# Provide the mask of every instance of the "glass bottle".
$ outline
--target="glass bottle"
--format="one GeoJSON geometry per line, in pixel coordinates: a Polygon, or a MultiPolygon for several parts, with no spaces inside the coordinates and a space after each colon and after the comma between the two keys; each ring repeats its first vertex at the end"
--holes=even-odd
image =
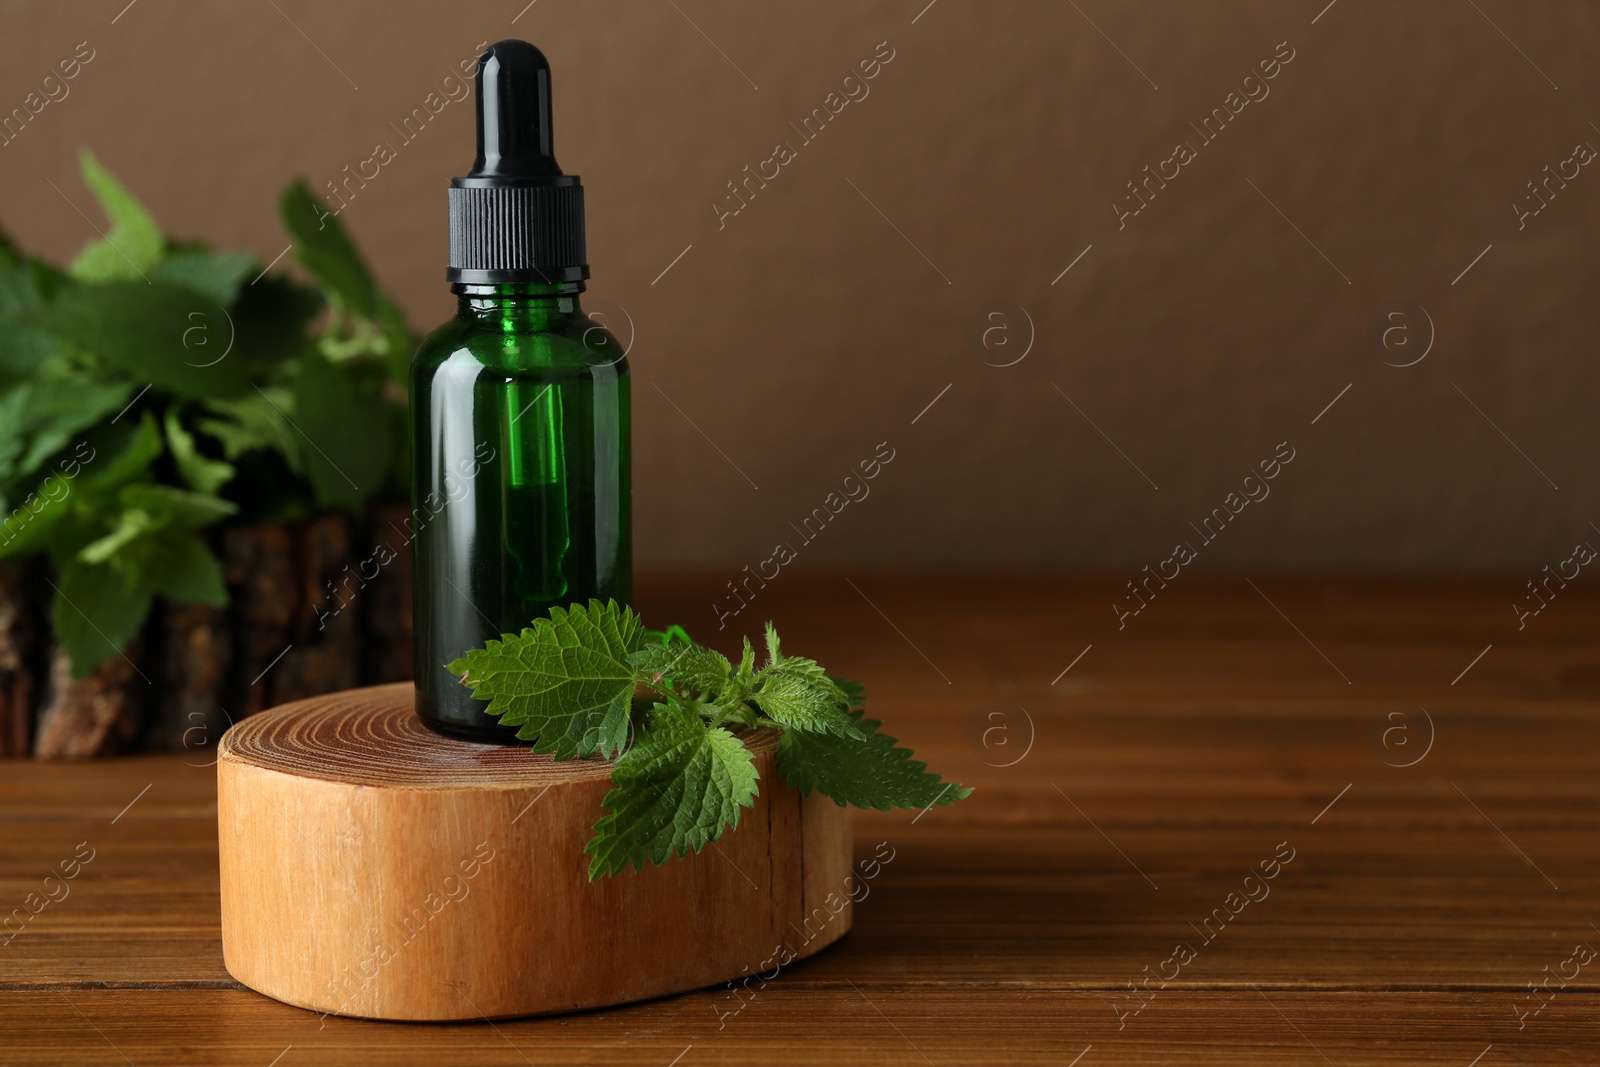
{"type": "Polygon", "coordinates": [[[479,57],[476,82],[477,156],[468,175],[451,181],[449,280],[458,299],[457,316],[424,341],[413,362],[410,383],[416,709],[424,724],[440,732],[471,740],[508,743],[516,730],[500,725],[449,669],[449,663],[502,634],[519,632],[552,609],[594,599],[628,602],[631,592],[630,404],[628,369],[621,344],[578,305],[589,272],[585,253],[583,189],[577,177],[563,174],[552,152],[550,68],[543,54],[526,42],[506,39],[479,57]]]}
{"type": "Polygon", "coordinates": [[[502,634],[517,632],[554,607],[595,598],[628,602],[631,592],[630,401],[627,361],[617,340],[579,308],[580,281],[554,285],[456,285],[458,315],[424,342],[413,363],[411,387],[413,518],[417,711],[427,725],[441,732],[473,740],[511,741],[516,733],[483,713],[483,706],[448,668],[448,662],[502,634]]]}

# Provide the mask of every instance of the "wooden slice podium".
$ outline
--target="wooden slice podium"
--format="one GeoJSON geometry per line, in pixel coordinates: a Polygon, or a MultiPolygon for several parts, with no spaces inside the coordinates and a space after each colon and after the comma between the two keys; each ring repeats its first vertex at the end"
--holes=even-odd
{"type": "Polygon", "coordinates": [[[609,764],[599,759],[559,762],[523,749],[451,740],[428,731],[413,713],[411,685],[401,684],[353,690],[289,704],[243,720],[224,735],[218,755],[218,801],[223,949],[227,971],[250,988],[287,1003],[322,1012],[392,1020],[478,1019],[570,1011],[636,1001],[764,972],[814,953],[842,936],[850,927],[851,832],[848,812],[820,794],[805,798],[787,788],[775,764],[775,735],[762,731],[748,740],[760,777],[760,796],[734,829],[696,855],[590,883],[584,848],[609,786],[609,764]]]}

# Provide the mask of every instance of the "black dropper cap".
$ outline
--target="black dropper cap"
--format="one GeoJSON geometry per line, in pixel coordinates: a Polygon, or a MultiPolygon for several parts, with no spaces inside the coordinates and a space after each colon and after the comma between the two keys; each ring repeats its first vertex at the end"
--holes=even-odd
{"type": "Polygon", "coordinates": [[[502,40],[479,56],[476,78],[477,155],[469,175],[452,179],[449,195],[450,262],[446,277],[452,282],[475,284],[579,282],[589,276],[585,246],[583,192],[577,176],[564,176],[553,154],[551,127],[551,75],[548,62],[537,48],[521,40],[502,40]]]}

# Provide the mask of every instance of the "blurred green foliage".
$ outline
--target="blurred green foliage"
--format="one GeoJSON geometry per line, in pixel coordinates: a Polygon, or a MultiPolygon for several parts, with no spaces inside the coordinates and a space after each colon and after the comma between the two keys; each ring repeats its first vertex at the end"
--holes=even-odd
{"type": "Polygon", "coordinates": [[[335,509],[354,513],[373,497],[405,499],[405,375],[417,338],[393,301],[384,294],[339,223],[299,181],[283,192],[279,209],[294,255],[314,284],[266,271],[253,255],[168,239],[139,201],[85,151],[82,174],[110,225],[64,269],[23,253],[0,231],[0,558],[48,554],[54,569],[53,627],[80,678],[139,632],[157,596],[179,603],[226,604],[221,564],[196,531],[221,523],[276,523],[335,509]]]}

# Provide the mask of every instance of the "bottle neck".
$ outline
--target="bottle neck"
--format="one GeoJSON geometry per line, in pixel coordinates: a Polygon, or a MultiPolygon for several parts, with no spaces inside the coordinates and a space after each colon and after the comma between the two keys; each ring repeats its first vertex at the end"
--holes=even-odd
{"type": "Polygon", "coordinates": [[[454,284],[451,288],[458,298],[457,318],[492,325],[506,332],[524,332],[554,329],[583,314],[578,295],[584,288],[582,281],[550,284],[540,283],[518,284],[454,284]]]}

